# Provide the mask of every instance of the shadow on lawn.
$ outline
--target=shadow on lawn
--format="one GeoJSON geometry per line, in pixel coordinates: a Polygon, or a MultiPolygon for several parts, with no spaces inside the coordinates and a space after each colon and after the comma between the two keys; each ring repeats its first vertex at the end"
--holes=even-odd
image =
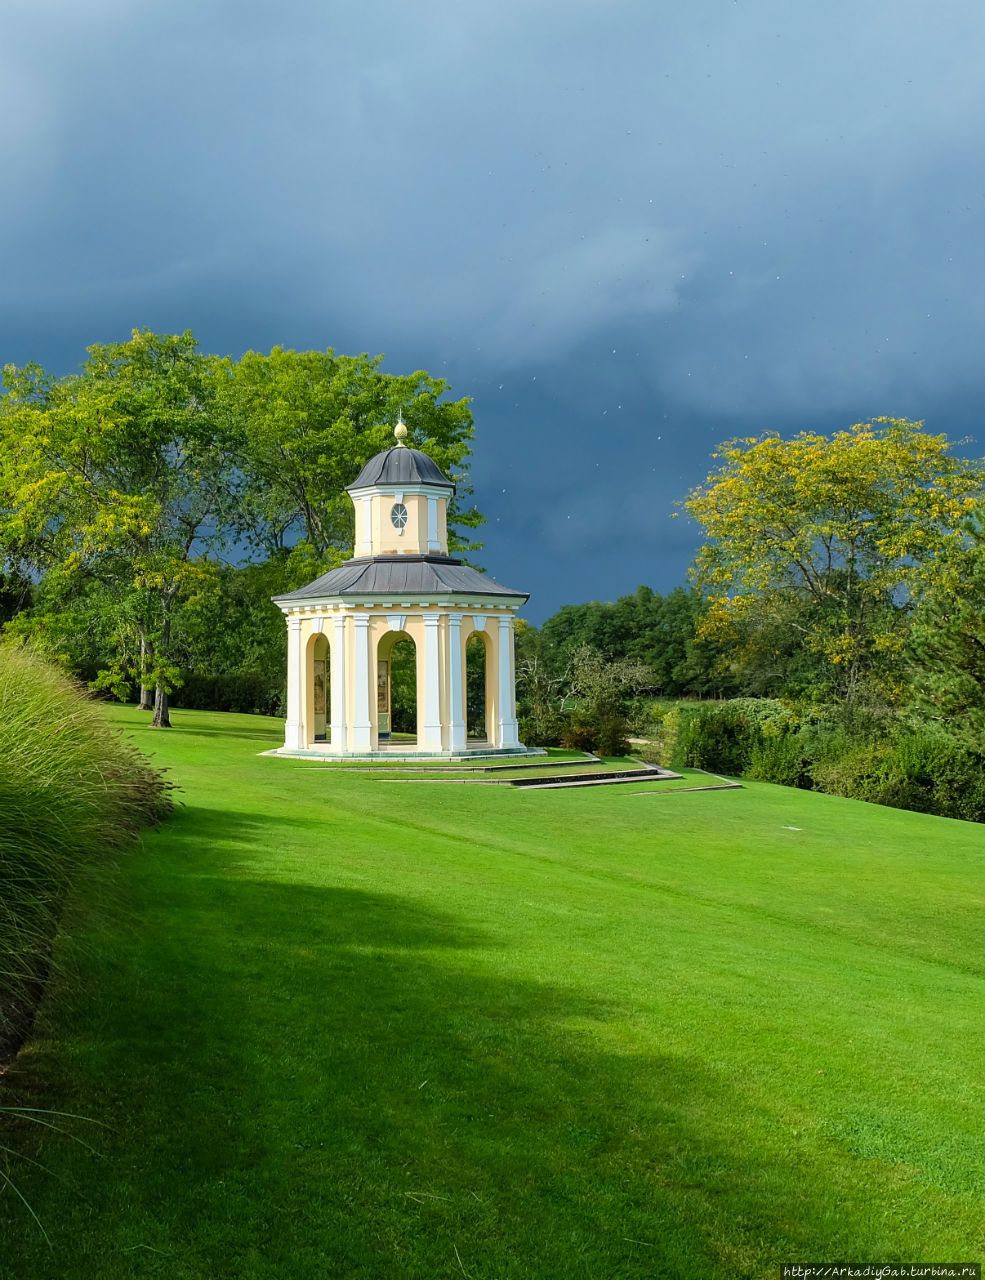
{"type": "Polygon", "coordinates": [[[188,737],[216,737],[226,741],[232,739],[265,742],[272,746],[283,745],[283,732],[281,722],[276,723],[272,729],[252,729],[221,726],[215,727],[183,723],[177,718],[168,731],[155,731],[188,737]]]}
{"type": "Polygon", "coordinates": [[[125,940],[132,951],[109,964],[88,1039],[77,1026],[72,1067],[105,1102],[105,1118],[117,1127],[88,1189],[92,1209],[61,1200],[52,1274],[75,1276],[259,1277],[268,1280],[350,1277],[409,1280],[466,1275],[475,1279],[760,1276],[778,1259],[830,1254],[861,1259],[878,1250],[879,1241],[851,1239],[839,1216],[848,1187],[826,1186],[778,1145],[745,1150],[740,1090],[700,1062],[608,1049],[605,1036],[634,1015],[555,980],[525,981],[495,973],[497,939],[400,896],[218,877],[178,885],[178,911],[125,940]]]}

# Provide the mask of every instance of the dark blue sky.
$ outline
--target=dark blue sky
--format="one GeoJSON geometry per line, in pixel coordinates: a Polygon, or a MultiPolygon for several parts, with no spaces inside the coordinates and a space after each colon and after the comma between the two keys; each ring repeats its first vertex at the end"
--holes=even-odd
{"type": "Polygon", "coordinates": [[[123,339],[133,327],[195,332],[205,350],[236,354],[275,345],[384,353],[391,372],[425,368],[475,400],[475,499],[489,518],[482,561],[499,581],[533,592],[527,616],[538,622],[565,602],[614,598],[645,582],[662,591],[684,580],[697,532],[669,513],[710,468],[714,444],[735,434],[841,427],[880,413],[918,418],[956,438],[976,435],[983,396],[985,9],[977,0],[829,0],[809,7],[784,0],[540,0],[263,4],[239,0],[7,0],[0,63],[3,264],[0,359],[71,371],[90,342],[123,339]]]}

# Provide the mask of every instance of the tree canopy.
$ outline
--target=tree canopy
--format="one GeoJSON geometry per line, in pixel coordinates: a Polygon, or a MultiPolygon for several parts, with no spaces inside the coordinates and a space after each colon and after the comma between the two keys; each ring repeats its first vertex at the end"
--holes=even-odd
{"type": "Polygon", "coordinates": [[[268,356],[249,351],[237,362],[227,362],[220,400],[240,440],[244,490],[238,517],[239,532],[259,551],[270,557],[304,539],[321,558],[331,551],[349,550],[353,544],[353,509],[345,490],[369,458],[393,445],[393,424],[402,411],[414,446],[429,454],[459,487],[449,510],[449,537],[452,548],[470,546],[463,531],[482,523],[481,515],[462,501],[470,492],[465,465],[474,429],[468,399],[445,400],[448,384],[421,371],[402,377],[381,372],[382,357],[337,355],[333,350],[300,352],[275,347],[268,356]]]}
{"type": "Polygon", "coordinates": [[[268,666],[276,636],[276,665],[282,662],[282,623],[268,596],[300,585],[337,563],[353,546],[353,519],[346,488],[373,454],[393,445],[392,424],[402,410],[414,444],[428,452],[459,486],[448,533],[453,546],[472,548],[466,537],[484,518],[468,504],[467,460],[473,428],[467,400],[447,400],[448,384],[421,371],[402,377],[381,372],[381,357],[274,349],[268,356],[249,351],[240,361],[202,354],[191,332],[170,336],[139,329],[126,342],[93,345],[80,372],[58,379],[35,364],[6,368],[0,406],[0,562],[5,584],[39,581],[35,608],[17,624],[23,630],[43,630],[58,645],[97,667],[96,683],[122,692],[130,680],[155,690],[155,724],[168,724],[168,694],[180,683],[183,664],[213,669],[230,658],[230,632],[247,627],[246,649],[261,667],[268,666]]]}
{"type": "Polygon", "coordinates": [[[954,457],[946,437],[925,432],[921,423],[883,417],[828,436],[807,430],[786,441],[772,434],[726,442],[719,450],[721,464],[683,504],[707,536],[694,564],[694,581],[711,599],[702,632],[732,646],[740,666],[770,635],[774,646],[792,633],[816,660],[814,679],[836,695],[852,699],[866,690],[897,698],[901,692],[899,674],[908,614],[931,590],[938,562],[966,542],[964,520],[982,492],[983,465],[954,457]]]}
{"type": "Polygon", "coordinates": [[[971,514],[966,522],[967,542],[948,551],[939,561],[933,585],[915,612],[911,634],[911,665],[917,705],[922,714],[980,745],[985,743],[985,505],[971,514]]]}
{"type": "Polygon", "coordinates": [[[155,723],[168,724],[167,689],[179,677],[170,649],[175,598],[208,572],[208,556],[226,544],[237,495],[235,441],[222,427],[215,410],[219,362],[200,353],[191,334],[164,337],[140,330],[124,343],[93,345],[81,372],[56,381],[35,365],[4,371],[7,394],[0,403],[0,533],[10,561],[46,575],[48,594],[70,602],[94,587],[137,628],[143,643],[142,683],[156,684],[155,723]]]}

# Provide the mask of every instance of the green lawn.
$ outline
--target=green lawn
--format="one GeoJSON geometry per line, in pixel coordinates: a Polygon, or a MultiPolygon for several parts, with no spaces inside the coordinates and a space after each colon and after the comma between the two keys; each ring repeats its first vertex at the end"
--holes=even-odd
{"type": "Polygon", "coordinates": [[[53,1239],[50,1249],[13,1195],[0,1196],[0,1275],[5,1280],[117,1280],[124,1277],[388,1280],[776,1276],[779,1261],[981,1260],[984,1252],[985,1096],[981,1029],[985,1009],[984,828],[754,783],[739,791],[661,793],[660,784],[548,791],[492,787],[391,785],[372,775],[256,756],[279,741],[281,725],[261,718],[177,711],[172,732],[145,729],[146,715],[115,708],[142,746],[172,766],[186,802],[172,821],[89,890],[34,1037],[5,1081],[6,1101],[81,1113],[108,1127],[68,1122],[96,1153],[50,1131],[21,1125],[3,1139],[49,1170],[15,1161],[16,1180],[53,1239]]]}

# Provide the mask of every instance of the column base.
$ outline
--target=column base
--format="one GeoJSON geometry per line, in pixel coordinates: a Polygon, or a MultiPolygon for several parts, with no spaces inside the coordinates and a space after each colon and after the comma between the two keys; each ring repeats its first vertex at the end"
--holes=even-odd
{"type": "Polygon", "coordinates": [[[362,725],[356,725],[352,726],[351,735],[351,741],[349,745],[349,750],[363,752],[372,750],[372,727],[370,724],[362,725]]]}

